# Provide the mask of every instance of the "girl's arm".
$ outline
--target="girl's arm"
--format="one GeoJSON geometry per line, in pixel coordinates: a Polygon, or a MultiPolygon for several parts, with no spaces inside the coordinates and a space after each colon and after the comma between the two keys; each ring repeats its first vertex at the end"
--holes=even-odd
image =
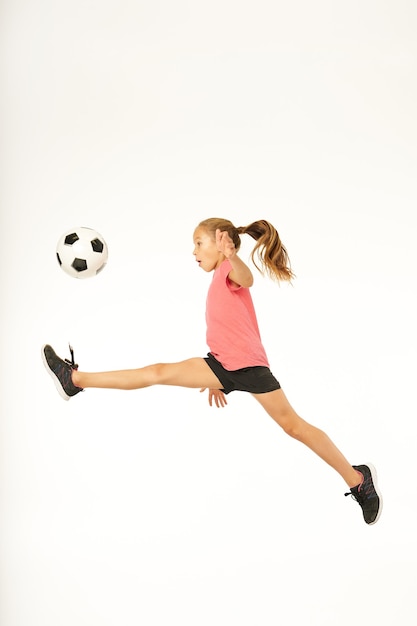
{"type": "Polygon", "coordinates": [[[228,276],[230,280],[240,286],[248,288],[252,286],[253,282],[253,276],[251,271],[247,265],[239,258],[232,240],[226,231],[222,232],[218,229],[216,231],[216,240],[217,248],[231,264],[232,268],[228,276]]]}

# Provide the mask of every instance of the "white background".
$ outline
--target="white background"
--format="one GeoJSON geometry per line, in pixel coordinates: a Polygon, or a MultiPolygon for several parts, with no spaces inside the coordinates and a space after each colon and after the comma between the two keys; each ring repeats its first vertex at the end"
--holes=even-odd
{"type": "MultiPolygon", "coordinates": [[[[415,250],[416,172],[416,7],[414,1],[259,1],[3,0],[1,18],[1,111],[2,129],[0,261],[1,283],[1,626],[167,626],[225,626],[415,624],[416,512],[415,492],[416,254],[415,250]],[[286,437],[248,395],[231,394],[227,409],[215,410],[198,391],[159,387],[135,392],[89,390],[65,404],[56,392],[39,359],[42,343],[49,342],[65,357],[70,340],[83,370],[124,368],[205,355],[204,297],[211,277],[197,267],[191,254],[193,229],[200,220],[213,216],[228,217],[238,226],[263,217],[277,226],[297,276],[294,287],[278,286],[257,274],[253,295],[271,367],[298,413],[328,432],[352,463],[372,461],[377,467],[386,507],[377,526],[367,527],[339,476],[300,444],[286,437]],[[103,234],[111,251],[107,268],[97,278],[81,281],[67,277],[55,261],[55,245],[61,233],[74,226],[91,226],[103,234]]],[[[252,240],[245,239],[241,257],[248,259],[252,240]]]]}

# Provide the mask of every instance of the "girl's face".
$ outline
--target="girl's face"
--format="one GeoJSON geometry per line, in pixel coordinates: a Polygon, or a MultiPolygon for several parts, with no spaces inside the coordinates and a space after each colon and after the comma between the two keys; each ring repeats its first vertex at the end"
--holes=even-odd
{"type": "Polygon", "coordinates": [[[218,251],[215,240],[206,229],[199,227],[194,231],[194,249],[193,253],[199,265],[204,271],[209,272],[213,271],[221,264],[225,257],[222,253],[218,251]]]}

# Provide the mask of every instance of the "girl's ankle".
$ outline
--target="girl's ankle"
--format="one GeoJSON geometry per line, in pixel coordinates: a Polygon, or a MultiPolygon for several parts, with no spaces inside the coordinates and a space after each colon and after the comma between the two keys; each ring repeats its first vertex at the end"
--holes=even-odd
{"type": "Polygon", "coordinates": [[[82,388],[81,387],[80,382],[80,378],[81,378],[80,374],[77,370],[73,369],[72,372],[71,379],[72,377],[72,384],[73,382],[74,386],[82,388]]]}

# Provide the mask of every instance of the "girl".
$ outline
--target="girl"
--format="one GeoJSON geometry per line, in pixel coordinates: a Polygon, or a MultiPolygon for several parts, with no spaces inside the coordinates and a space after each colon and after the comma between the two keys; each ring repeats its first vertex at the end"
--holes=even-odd
{"type": "Polygon", "coordinates": [[[206,311],[207,341],[210,351],[206,358],[193,358],[177,363],[159,363],[137,369],[96,373],[79,372],[74,360],[74,354],[70,345],[71,361],[60,359],[49,345],[44,346],[42,354],[45,365],[52,376],[60,393],[66,400],[87,388],[138,389],[153,385],[172,385],[192,388],[209,389],[209,403],[215,402],[217,407],[227,404],[225,395],[234,390],[248,391],[287,434],[305,444],[339,473],[351,490],[344,495],[351,495],[361,506],[366,524],[374,524],[381,514],[382,500],[376,482],[376,472],[371,465],[352,466],[325,433],[302,419],[292,408],[278,382],[270,371],[267,357],[261,341],[256,316],[249,289],[253,283],[253,273],[238,255],[241,234],[246,233],[257,242],[252,253],[252,260],[259,271],[265,270],[272,279],[290,281],[293,277],[287,252],[275,228],[265,220],[257,221],[245,227],[236,228],[230,221],[218,218],[210,218],[200,223],[194,233],[194,255],[199,266],[206,272],[214,272],[208,293],[206,311]],[[254,256],[256,251],[262,267],[257,266],[254,256]]]}

